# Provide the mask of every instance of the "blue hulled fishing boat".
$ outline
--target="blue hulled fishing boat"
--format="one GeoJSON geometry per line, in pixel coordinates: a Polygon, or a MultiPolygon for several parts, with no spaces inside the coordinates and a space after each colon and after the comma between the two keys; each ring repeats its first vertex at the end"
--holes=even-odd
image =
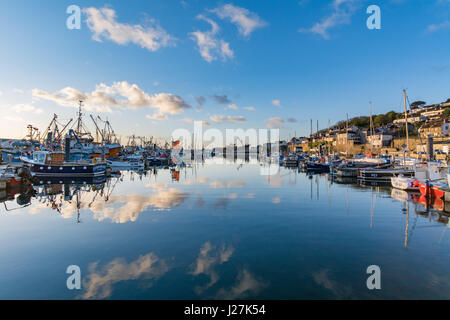
{"type": "Polygon", "coordinates": [[[75,162],[64,161],[64,152],[35,151],[32,158],[21,157],[21,159],[25,165],[29,167],[33,176],[62,177],[76,177],[78,176],[87,177],[105,175],[106,169],[106,162],[101,160],[94,159],[90,160],[83,160],[75,162]]]}

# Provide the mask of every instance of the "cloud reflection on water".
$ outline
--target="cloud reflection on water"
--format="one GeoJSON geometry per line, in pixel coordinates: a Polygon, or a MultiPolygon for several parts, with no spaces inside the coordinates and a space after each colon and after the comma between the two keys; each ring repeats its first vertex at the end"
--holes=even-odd
{"type": "Polygon", "coordinates": [[[201,248],[197,259],[195,265],[191,274],[197,276],[203,274],[207,276],[210,280],[206,285],[200,286],[195,287],[196,293],[200,295],[215,284],[216,284],[219,279],[219,276],[215,269],[218,266],[226,262],[230,259],[234,252],[233,246],[229,246],[223,245],[218,249],[209,242],[206,242],[201,248]]]}
{"type": "Polygon", "coordinates": [[[128,264],[124,258],[117,258],[113,260],[100,269],[98,269],[98,261],[89,265],[89,273],[83,281],[84,292],[81,297],[83,299],[105,299],[111,297],[113,293],[113,285],[121,282],[135,280],[143,281],[144,280],[153,281],[158,279],[168,272],[169,268],[164,260],[160,259],[154,253],[147,253],[149,254],[139,256],[136,260],[129,263],[128,264]]]}
{"type": "MultiPolygon", "coordinates": [[[[150,195],[136,194],[111,195],[107,200],[94,192],[83,192],[78,203],[75,198],[70,201],[65,201],[60,208],[61,216],[66,219],[71,219],[77,214],[78,210],[88,210],[92,212],[94,219],[100,221],[109,220],[114,223],[120,223],[135,222],[141,213],[150,208],[157,210],[168,210],[181,205],[189,198],[189,194],[174,188],[168,188],[163,185],[154,185],[154,193],[150,195]]],[[[30,213],[35,214],[48,209],[48,203],[42,203],[30,209],[30,213]]]]}

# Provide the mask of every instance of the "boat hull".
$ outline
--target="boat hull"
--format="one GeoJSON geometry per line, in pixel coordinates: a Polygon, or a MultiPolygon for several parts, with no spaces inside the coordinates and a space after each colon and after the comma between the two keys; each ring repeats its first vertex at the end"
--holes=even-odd
{"type": "Polygon", "coordinates": [[[439,199],[443,199],[445,196],[445,192],[440,185],[434,184],[429,183],[429,184],[424,183],[420,183],[419,185],[419,189],[422,195],[426,197],[436,198],[439,199]]]}
{"type": "Polygon", "coordinates": [[[33,186],[56,185],[62,185],[66,184],[73,185],[95,185],[102,184],[106,182],[106,175],[96,175],[98,176],[84,177],[79,176],[77,177],[41,177],[34,182],[33,186]]]}
{"type": "Polygon", "coordinates": [[[130,162],[112,161],[108,161],[107,163],[111,168],[113,170],[142,170],[146,167],[145,166],[143,162],[130,162]]]}
{"type": "Polygon", "coordinates": [[[391,181],[392,187],[393,187],[397,189],[411,191],[419,191],[419,187],[414,183],[416,179],[404,177],[391,177],[391,181]]]}
{"type": "Polygon", "coordinates": [[[329,172],[330,168],[329,165],[318,163],[308,162],[307,164],[306,162],[306,167],[307,171],[322,172],[329,172]]]}
{"type": "Polygon", "coordinates": [[[401,174],[406,177],[414,177],[414,171],[398,171],[394,170],[370,169],[360,169],[358,175],[358,179],[360,179],[368,181],[374,181],[391,182],[391,178],[397,176],[395,175],[401,174]]]}
{"type": "Polygon", "coordinates": [[[57,165],[49,166],[51,165],[33,164],[29,167],[31,171],[34,176],[59,177],[89,177],[94,176],[105,175],[106,169],[106,164],[80,164],[66,165],[68,164],[61,165],[57,165]]]}

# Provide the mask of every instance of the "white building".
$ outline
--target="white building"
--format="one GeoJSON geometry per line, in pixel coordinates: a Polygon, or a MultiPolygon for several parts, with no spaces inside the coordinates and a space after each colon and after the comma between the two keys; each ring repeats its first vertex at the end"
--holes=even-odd
{"type": "MultiPolygon", "coordinates": [[[[415,124],[413,123],[425,121],[427,120],[427,117],[422,115],[421,116],[415,117],[409,117],[408,119],[408,123],[415,124]]],[[[395,124],[403,124],[405,123],[405,119],[403,118],[399,119],[397,119],[392,122],[395,124]]]]}
{"type": "Polygon", "coordinates": [[[380,148],[388,146],[391,142],[394,136],[385,134],[379,133],[381,134],[376,134],[367,137],[367,143],[371,145],[376,148],[380,148]]]}
{"type": "Polygon", "coordinates": [[[438,109],[422,112],[422,114],[421,115],[429,118],[433,117],[437,117],[442,115],[445,110],[445,109],[441,108],[443,109],[438,109]]]}

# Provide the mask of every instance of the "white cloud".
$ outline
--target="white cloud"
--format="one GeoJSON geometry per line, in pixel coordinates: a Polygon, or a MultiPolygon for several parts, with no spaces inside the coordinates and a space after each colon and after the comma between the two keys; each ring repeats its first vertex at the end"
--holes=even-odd
{"type": "Polygon", "coordinates": [[[83,101],[85,106],[88,110],[102,112],[111,112],[113,107],[117,108],[136,109],[146,107],[157,109],[159,114],[167,113],[170,114],[178,114],[191,107],[181,98],[176,95],[165,93],[160,93],[151,95],[146,93],[137,84],[130,84],[125,81],[120,82],[115,82],[110,86],[102,83],[96,86],[96,89],[90,93],[85,93],[70,87],[63,88],[57,92],[53,93],[38,89],[33,89],[31,94],[35,97],[52,101],[62,106],[77,107],[79,99],[83,101]]]}
{"type": "Polygon", "coordinates": [[[284,120],[282,118],[278,117],[274,117],[264,121],[267,122],[266,128],[267,127],[269,129],[276,129],[280,128],[280,127],[284,122],[284,120]]]}
{"type": "Polygon", "coordinates": [[[13,110],[18,113],[30,113],[39,114],[43,113],[43,110],[34,106],[30,104],[19,104],[12,107],[13,110]]]}
{"type": "Polygon", "coordinates": [[[19,94],[23,94],[26,92],[24,90],[16,88],[15,89],[14,87],[13,92],[19,94]]]}
{"type": "Polygon", "coordinates": [[[4,95],[3,94],[2,90],[1,92],[0,90],[0,96],[4,95]]]}
{"type": "Polygon", "coordinates": [[[255,30],[259,28],[263,27],[267,25],[267,23],[261,19],[258,15],[244,8],[235,6],[231,4],[226,4],[211,11],[215,13],[221,19],[227,19],[237,26],[240,34],[247,37],[255,30]]]}
{"type": "Polygon", "coordinates": [[[17,116],[5,116],[2,118],[8,121],[15,122],[22,122],[26,121],[22,118],[17,116]]]}
{"type": "Polygon", "coordinates": [[[232,59],[234,57],[234,53],[230,48],[229,43],[228,43],[221,39],[217,38],[217,34],[219,33],[220,29],[216,22],[202,15],[198,15],[197,18],[198,19],[205,21],[211,25],[211,30],[203,32],[198,30],[190,33],[192,40],[196,42],[199,49],[200,54],[204,60],[210,63],[215,60],[220,56],[224,61],[228,59],[232,59]]]}
{"type": "Polygon", "coordinates": [[[302,28],[297,31],[304,33],[312,33],[317,34],[321,36],[325,39],[329,39],[328,30],[334,27],[345,24],[349,24],[351,20],[351,17],[357,9],[357,4],[362,0],[333,0],[332,5],[333,12],[331,14],[315,24],[310,28],[302,28]]]}
{"type": "MultiPolygon", "coordinates": [[[[240,108],[238,105],[234,104],[230,104],[228,107],[228,109],[238,110],[240,108]]],[[[247,110],[248,111],[256,111],[256,109],[255,108],[251,106],[246,106],[248,107],[242,107],[242,108],[243,109],[247,110]]]]}
{"type": "Polygon", "coordinates": [[[276,117],[271,118],[264,121],[268,122],[281,124],[285,122],[284,121],[282,118],[276,117]]]}
{"type": "Polygon", "coordinates": [[[214,115],[210,117],[210,120],[217,123],[232,122],[244,122],[246,121],[245,117],[241,116],[235,116],[237,117],[230,116],[218,115],[214,115]]]}
{"type": "Polygon", "coordinates": [[[281,104],[280,100],[273,100],[272,103],[272,105],[280,107],[281,105],[281,104]]]}
{"type": "Polygon", "coordinates": [[[155,113],[157,114],[150,115],[146,115],[146,118],[152,120],[168,120],[169,118],[167,114],[159,113],[155,113]]]}
{"type": "Polygon", "coordinates": [[[438,31],[444,29],[449,29],[450,27],[450,20],[437,24],[432,24],[427,27],[427,31],[429,32],[433,32],[438,31]]]}
{"type": "Polygon", "coordinates": [[[99,9],[92,7],[83,10],[87,17],[86,23],[89,29],[94,33],[92,37],[95,41],[102,42],[102,39],[107,39],[121,45],[125,45],[131,42],[144,48],[150,51],[155,51],[162,47],[171,45],[175,39],[171,36],[162,28],[156,24],[154,20],[150,20],[152,26],[146,27],[138,24],[136,25],[123,24],[116,21],[116,12],[112,9],[104,7],[99,9]]]}
{"type": "MultiPolygon", "coordinates": [[[[186,118],[182,120],[184,121],[184,122],[192,124],[196,121],[200,121],[199,120],[189,119],[191,118],[186,118]]],[[[202,126],[211,126],[209,125],[211,124],[206,121],[202,120],[202,122],[201,120],[202,126]]]]}

